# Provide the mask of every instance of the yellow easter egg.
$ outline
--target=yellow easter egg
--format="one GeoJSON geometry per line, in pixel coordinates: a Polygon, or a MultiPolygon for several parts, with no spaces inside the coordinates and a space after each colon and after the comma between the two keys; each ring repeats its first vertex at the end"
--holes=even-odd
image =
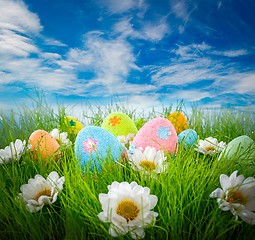
{"type": "Polygon", "coordinates": [[[68,128],[77,135],[78,134],[80,130],[84,128],[82,124],[75,118],[71,116],[67,116],[65,120],[65,123],[68,128]]]}

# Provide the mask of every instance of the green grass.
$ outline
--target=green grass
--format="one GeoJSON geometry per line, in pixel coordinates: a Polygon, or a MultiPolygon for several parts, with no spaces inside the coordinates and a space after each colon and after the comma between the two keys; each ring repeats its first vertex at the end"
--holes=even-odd
{"type": "MultiPolygon", "coordinates": [[[[173,158],[168,157],[169,165],[166,174],[162,174],[157,178],[152,178],[137,173],[127,166],[126,168],[110,163],[103,163],[103,172],[88,172],[83,176],[75,157],[73,145],[71,149],[63,149],[63,155],[60,160],[61,164],[51,161],[47,164],[41,161],[36,163],[28,153],[24,155],[21,162],[0,166],[0,239],[112,239],[108,232],[109,224],[101,222],[97,216],[102,210],[98,197],[99,193],[108,193],[107,186],[114,181],[121,182],[125,181],[130,182],[135,181],[141,186],[150,188],[151,192],[159,198],[154,211],[159,213],[155,226],[146,229],[146,239],[197,239],[201,240],[220,239],[254,239],[255,233],[255,228],[240,220],[236,221],[231,212],[224,212],[219,209],[216,200],[209,197],[210,193],[220,186],[219,179],[220,174],[230,175],[234,170],[239,169],[238,174],[242,174],[246,177],[255,176],[255,167],[245,168],[230,161],[217,161],[218,155],[210,157],[199,154],[192,149],[186,150],[180,147],[177,156],[173,158]],[[40,211],[33,214],[26,210],[25,206],[14,199],[20,193],[20,186],[27,183],[29,179],[39,174],[45,177],[53,170],[57,171],[60,176],[65,176],[64,190],[58,195],[58,200],[52,205],[45,207],[40,211]]],[[[0,114],[0,148],[3,148],[16,139],[27,140],[32,132],[38,129],[50,131],[54,128],[60,127],[62,131],[66,131],[63,120],[66,115],[64,107],[60,106],[56,115],[51,106],[47,105],[43,99],[35,100],[34,106],[29,109],[24,105],[17,114],[13,112],[9,115],[0,114]]],[[[195,130],[198,134],[200,139],[211,136],[228,143],[233,139],[241,135],[247,135],[255,141],[254,112],[238,111],[231,109],[223,109],[216,111],[204,111],[194,106],[188,119],[190,128],[195,130]]],[[[162,111],[158,112],[153,109],[149,114],[139,113],[134,110],[129,111],[123,106],[112,104],[108,106],[87,109],[90,114],[84,112],[83,117],[80,121],[90,125],[100,126],[103,120],[108,114],[117,110],[127,114],[141,127],[139,119],[147,120],[157,117],[166,117],[177,109],[185,113],[185,108],[182,102],[174,110],[172,106],[162,107],[162,111]]],[[[132,239],[128,234],[119,239],[132,239]]],[[[76,135],[70,135],[70,139],[74,143],[76,135]]]]}

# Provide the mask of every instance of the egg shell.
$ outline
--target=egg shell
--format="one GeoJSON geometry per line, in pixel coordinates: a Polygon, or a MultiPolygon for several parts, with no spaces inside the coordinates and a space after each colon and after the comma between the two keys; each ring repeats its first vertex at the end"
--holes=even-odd
{"type": "Polygon", "coordinates": [[[42,159],[46,159],[45,160],[54,155],[57,150],[58,150],[60,146],[56,139],[53,137],[47,132],[43,130],[36,130],[30,135],[29,140],[29,144],[33,145],[32,146],[30,149],[31,153],[33,153],[33,155],[36,161],[38,158],[38,154],[40,155],[42,159]]]}
{"type": "Polygon", "coordinates": [[[178,139],[177,134],[174,127],[169,120],[168,120],[164,118],[156,118],[151,120],[144,124],[144,126],[139,130],[134,139],[133,143],[136,149],[137,148],[142,147],[144,151],[144,149],[148,146],[153,147],[155,147],[157,151],[162,150],[174,154],[177,152],[178,148],[178,139]]]}
{"type": "Polygon", "coordinates": [[[178,135],[178,142],[179,144],[183,144],[184,148],[187,149],[193,147],[195,143],[198,139],[198,135],[195,130],[191,129],[187,129],[183,131],[178,135]]]}
{"type": "Polygon", "coordinates": [[[224,156],[224,158],[231,160],[232,159],[242,160],[246,159],[247,160],[251,160],[255,161],[255,142],[249,137],[245,135],[241,136],[240,136],[234,139],[230,142],[228,144],[224,151],[220,154],[219,159],[224,156]]]}
{"type": "Polygon", "coordinates": [[[68,128],[72,130],[67,132],[71,133],[69,132],[73,132],[77,135],[81,129],[85,128],[84,127],[77,119],[71,116],[67,116],[65,120],[65,123],[68,128]]]}
{"type": "Polygon", "coordinates": [[[135,134],[138,132],[136,125],[134,123],[130,117],[123,113],[119,112],[116,112],[109,114],[104,120],[101,126],[104,130],[105,129],[111,133],[116,137],[123,135],[126,136],[130,133],[135,134]]]}
{"type": "Polygon", "coordinates": [[[188,122],[185,116],[180,112],[174,112],[169,115],[168,119],[173,125],[174,126],[177,133],[178,134],[187,129],[188,129],[189,125],[188,127],[188,122]]]}
{"type": "Polygon", "coordinates": [[[122,157],[122,154],[125,150],[118,139],[112,134],[106,130],[100,127],[96,126],[89,126],[82,129],[78,134],[75,143],[75,151],[76,157],[78,161],[81,166],[82,170],[83,170],[91,160],[91,170],[94,170],[94,166],[99,170],[101,170],[100,161],[104,161],[108,156],[114,161],[118,161],[118,159],[122,157]]]}

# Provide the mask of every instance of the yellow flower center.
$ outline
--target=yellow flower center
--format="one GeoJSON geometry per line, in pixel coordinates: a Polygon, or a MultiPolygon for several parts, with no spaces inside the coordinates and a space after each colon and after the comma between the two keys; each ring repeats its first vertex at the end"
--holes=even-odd
{"type": "Polygon", "coordinates": [[[205,147],[205,149],[206,151],[215,150],[215,148],[211,146],[207,146],[209,147],[205,147]]]}
{"type": "Polygon", "coordinates": [[[39,197],[44,195],[45,196],[51,196],[51,190],[50,189],[46,189],[38,193],[34,199],[36,201],[38,201],[39,197]]]}
{"type": "Polygon", "coordinates": [[[145,161],[141,161],[139,165],[140,166],[146,170],[147,171],[151,171],[156,169],[156,167],[155,163],[154,163],[151,161],[143,160],[145,161]]]}
{"type": "Polygon", "coordinates": [[[137,206],[133,201],[127,200],[122,200],[118,205],[116,212],[119,215],[123,217],[128,221],[133,220],[138,216],[139,210],[137,206]]]}
{"type": "Polygon", "coordinates": [[[227,202],[232,203],[237,203],[241,204],[246,205],[247,201],[246,197],[238,191],[231,191],[231,193],[230,191],[226,200],[227,202]]]}

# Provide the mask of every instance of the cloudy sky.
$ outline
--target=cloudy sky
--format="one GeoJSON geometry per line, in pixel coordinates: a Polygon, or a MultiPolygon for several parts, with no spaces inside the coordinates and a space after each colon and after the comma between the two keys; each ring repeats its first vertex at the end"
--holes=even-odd
{"type": "Polygon", "coordinates": [[[255,108],[255,23],[254,19],[255,5],[254,0],[141,0],[4,0],[0,0],[0,110],[10,109],[16,104],[29,102],[34,93],[34,89],[43,90],[50,103],[79,104],[89,101],[98,105],[109,102],[118,95],[118,101],[128,102],[133,106],[149,107],[172,104],[183,99],[186,104],[195,103],[201,106],[218,107],[222,106],[250,107],[255,108]]]}

